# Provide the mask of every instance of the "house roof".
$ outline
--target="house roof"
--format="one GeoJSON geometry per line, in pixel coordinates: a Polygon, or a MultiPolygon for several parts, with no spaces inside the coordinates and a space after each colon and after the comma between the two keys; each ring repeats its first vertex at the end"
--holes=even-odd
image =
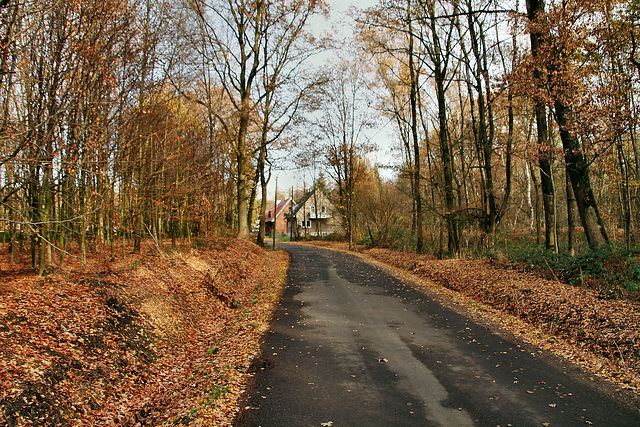
{"type": "Polygon", "coordinates": [[[292,198],[290,197],[279,202],[276,207],[276,215],[274,216],[272,215],[274,210],[274,208],[269,209],[265,213],[265,222],[273,222],[275,218],[279,217],[286,208],[291,201],[292,203],[292,198]]]}
{"type": "Polygon", "coordinates": [[[300,199],[298,203],[295,204],[292,210],[289,215],[290,216],[295,216],[297,213],[304,205],[314,193],[316,189],[317,188],[314,188],[309,191],[300,199]]]}

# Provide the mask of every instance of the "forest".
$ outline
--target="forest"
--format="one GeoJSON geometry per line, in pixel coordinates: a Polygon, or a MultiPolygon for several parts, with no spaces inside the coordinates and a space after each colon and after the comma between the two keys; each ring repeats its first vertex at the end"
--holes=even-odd
{"type": "Polygon", "coordinates": [[[637,408],[640,373],[640,107],[640,0],[137,0],[0,0],[0,425],[232,425],[254,373],[268,366],[261,347],[284,291],[291,259],[285,250],[269,250],[264,213],[290,195],[296,200],[319,189],[335,208],[339,232],[306,244],[340,250],[389,269],[422,291],[440,297],[534,345],[580,365],[608,381],[637,408]],[[277,179],[291,171],[306,176],[294,189],[277,179]]]}
{"type": "Polygon", "coordinates": [[[336,237],[350,242],[453,257],[490,252],[505,241],[522,242],[552,253],[576,254],[616,245],[630,252],[637,247],[637,227],[640,220],[640,143],[637,139],[639,113],[636,92],[640,87],[640,2],[630,1],[381,0],[367,9],[350,9],[352,40],[329,28],[330,5],[322,0],[55,1],[0,1],[0,231],[12,257],[26,253],[39,275],[71,256],[83,262],[97,244],[115,253],[139,252],[143,239],[177,242],[222,235],[250,239],[252,226],[259,223],[258,243],[264,243],[264,212],[270,207],[267,186],[284,161],[311,170],[317,185],[324,185],[340,212],[345,235],[336,237]],[[372,136],[380,126],[390,130],[393,162],[376,162],[373,155],[379,148],[372,136]]]}

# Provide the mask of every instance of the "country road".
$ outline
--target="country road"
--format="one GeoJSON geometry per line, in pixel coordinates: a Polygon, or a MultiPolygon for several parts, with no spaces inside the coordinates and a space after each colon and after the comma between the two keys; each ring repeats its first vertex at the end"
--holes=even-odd
{"type": "Polygon", "coordinates": [[[293,244],[281,244],[291,255],[288,285],[270,331],[252,393],[235,425],[242,426],[510,426],[580,426],[640,426],[640,413],[601,390],[586,372],[532,346],[506,338],[473,321],[434,298],[413,289],[388,273],[348,254],[293,244]]]}

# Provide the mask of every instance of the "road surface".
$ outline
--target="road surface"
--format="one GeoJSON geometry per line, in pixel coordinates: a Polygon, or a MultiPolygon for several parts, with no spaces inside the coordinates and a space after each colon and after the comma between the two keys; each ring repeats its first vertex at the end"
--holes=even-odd
{"type": "Polygon", "coordinates": [[[281,244],[291,255],[288,285],[268,337],[263,356],[257,364],[254,387],[245,409],[236,422],[237,426],[526,426],[640,426],[640,413],[594,385],[600,382],[589,378],[589,374],[536,348],[496,333],[449,308],[437,299],[412,289],[390,274],[348,254],[293,244],[281,244]]]}

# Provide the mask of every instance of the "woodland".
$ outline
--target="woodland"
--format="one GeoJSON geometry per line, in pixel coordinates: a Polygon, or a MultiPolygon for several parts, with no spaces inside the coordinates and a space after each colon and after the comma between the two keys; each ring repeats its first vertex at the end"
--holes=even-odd
{"type": "Polygon", "coordinates": [[[7,425],[55,424],[102,420],[119,413],[123,425],[167,422],[189,424],[191,418],[221,419],[225,400],[242,392],[233,381],[248,369],[278,292],[287,256],[261,248],[266,242],[264,214],[283,194],[266,194],[278,170],[306,170],[337,208],[344,233],[327,237],[399,268],[409,270],[499,309],[566,335],[614,361],[626,387],[637,390],[638,327],[630,321],[637,312],[640,289],[639,237],[640,215],[640,112],[635,91],[640,88],[640,0],[380,0],[370,7],[348,11],[349,34],[331,26],[332,4],[323,0],[140,0],[66,1],[0,0],[0,264],[1,408],[7,425]],[[509,267],[512,274],[535,274],[532,288],[483,288],[504,275],[495,268],[509,267]],[[192,381],[205,386],[203,409],[194,412],[174,397],[192,381]],[[572,313],[600,304],[609,308],[585,314],[586,324],[567,314],[566,330],[545,311],[550,305],[572,313]],[[597,327],[604,312],[613,314],[602,323],[616,326],[606,338],[597,327]],[[215,359],[230,348],[231,366],[215,359]],[[245,338],[249,341],[228,346],[211,343],[245,338]],[[180,352],[188,339],[199,354],[180,352]],[[115,395],[132,391],[120,408],[115,395]],[[133,391],[137,380],[146,384],[145,392],[133,391]],[[69,391],[75,379],[88,386],[69,391]],[[173,314],[166,302],[185,308],[173,314]],[[159,377],[148,383],[150,365],[159,377]],[[180,373],[172,368],[178,359],[184,361],[180,373]],[[109,388],[109,371],[118,385],[109,388]],[[39,337],[28,344],[24,336],[39,337]]]}
{"type": "MultiPolygon", "coordinates": [[[[210,235],[235,235],[246,240],[268,207],[267,185],[274,171],[286,165],[311,170],[316,184],[325,186],[341,212],[345,240],[455,257],[492,249],[505,236],[517,236],[554,254],[596,249],[616,244],[628,251],[635,248],[640,157],[636,135],[638,116],[635,92],[640,71],[637,48],[639,7],[636,1],[505,2],[497,1],[382,1],[366,10],[352,10],[354,40],[337,40],[318,24],[331,10],[323,1],[234,1],[136,2],[116,0],[101,2],[69,2],[3,1],[0,74],[0,211],[2,239],[13,255],[26,250],[39,275],[71,254],[83,260],[92,244],[106,244],[114,252],[139,251],[142,239],[188,239],[210,235]],[[378,144],[370,132],[382,125],[391,129],[392,161],[372,162],[378,144]]],[[[264,243],[264,224],[259,224],[258,243],[264,243]]]]}

